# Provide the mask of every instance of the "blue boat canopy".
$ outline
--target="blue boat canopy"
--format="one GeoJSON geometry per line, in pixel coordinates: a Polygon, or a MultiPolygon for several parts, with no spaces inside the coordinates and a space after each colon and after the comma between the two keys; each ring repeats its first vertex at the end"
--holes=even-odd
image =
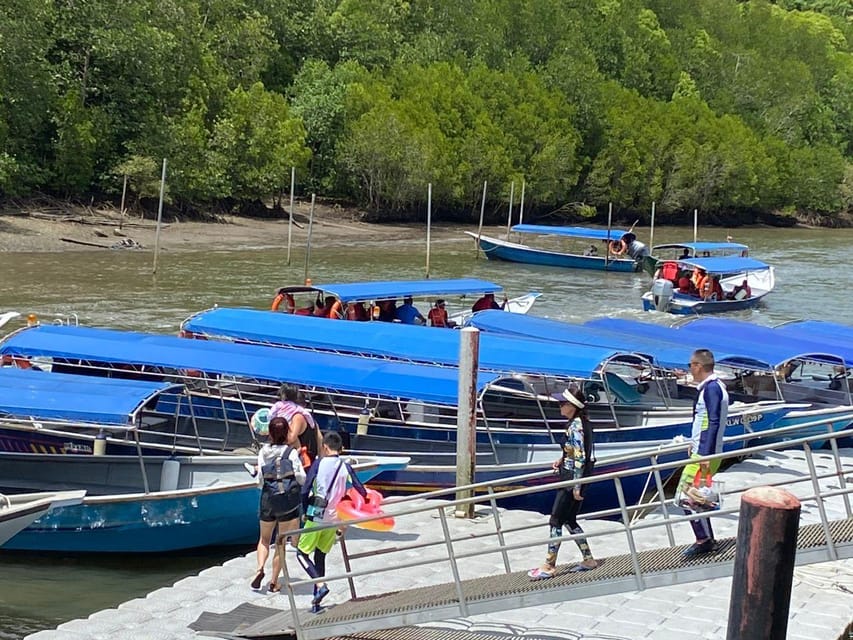
{"type": "Polygon", "coordinates": [[[603,240],[618,240],[629,231],[618,229],[602,229],[582,227],[537,225],[525,224],[519,224],[512,227],[512,231],[523,233],[547,235],[554,235],[584,239],[603,240]]]}
{"type": "Polygon", "coordinates": [[[380,281],[348,283],[316,284],[309,286],[283,287],[278,291],[285,292],[316,291],[325,295],[334,296],[343,302],[361,302],[402,298],[406,296],[419,297],[440,297],[444,296],[495,293],[502,291],[503,287],[492,282],[470,278],[465,279],[380,281]]]}
{"type": "Polygon", "coordinates": [[[723,257],[707,257],[683,259],[677,260],[680,264],[691,267],[697,267],[705,270],[706,272],[714,274],[723,274],[753,271],[767,270],[771,267],[762,261],[747,257],[733,256],[725,256],[723,257]]]}
{"type": "MultiPolygon", "coordinates": [[[[467,324],[485,331],[511,336],[523,336],[536,339],[617,349],[622,352],[637,353],[649,359],[658,366],[665,369],[687,369],[689,360],[696,347],[692,340],[686,340],[673,329],[661,328],[660,336],[643,337],[627,332],[618,332],[587,325],[581,325],[554,320],[493,311],[484,311],[473,315],[467,324]]],[[[770,363],[729,351],[716,354],[719,361],[735,366],[756,369],[772,369],[770,363]]]]}
{"type": "Polygon", "coordinates": [[[853,344],[853,327],[843,324],[826,321],[803,320],[784,324],[775,327],[775,331],[785,336],[833,344],[837,343],[848,344],[853,344]]]}
{"type": "Polygon", "coordinates": [[[843,362],[848,366],[853,365],[853,346],[849,343],[824,340],[816,336],[809,338],[801,336],[790,336],[786,337],[775,329],[742,321],[719,318],[700,318],[682,325],[678,330],[700,335],[723,335],[727,341],[736,341],[743,344],[754,344],[778,349],[780,354],[821,362],[837,364],[843,362]]]}
{"type": "MultiPolygon", "coordinates": [[[[30,357],[47,357],[96,363],[140,365],[178,371],[189,369],[270,382],[288,382],[302,386],[380,396],[386,398],[403,398],[450,405],[458,404],[458,371],[454,369],[290,349],[213,341],[193,340],[170,336],[71,326],[42,325],[24,329],[10,335],[0,343],[0,353],[30,357]]],[[[479,393],[499,376],[480,371],[477,381],[479,393]]],[[[315,327],[323,321],[315,318],[315,327]]]]}
{"type": "MultiPolygon", "coordinates": [[[[453,366],[458,366],[460,338],[458,331],[394,323],[339,321],[240,308],[216,308],[193,316],[183,323],[182,329],[194,334],[250,341],[254,343],[291,346],[303,349],[339,352],[453,366]]],[[[604,362],[621,354],[612,348],[573,346],[487,334],[481,336],[479,348],[479,370],[506,374],[534,374],[589,379],[604,362]]],[[[503,311],[494,311],[505,316],[521,316],[503,311]]]]}
{"type": "Polygon", "coordinates": [[[740,254],[743,251],[748,250],[748,246],[744,244],[728,242],[717,242],[703,241],[701,242],[669,243],[665,244],[655,245],[652,250],[654,251],[668,249],[682,249],[686,248],[694,252],[711,251],[729,251],[740,254]]]}
{"type": "Polygon", "coordinates": [[[650,323],[614,318],[599,318],[586,322],[586,326],[653,339],[669,341],[680,341],[694,348],[707,348],[722,357],[744,360],[751,359],[777,367],[797,358],[828,362],[839,362],[841,356],[830,349],[807,346],[792,344],[788,341],[780,340],[778,335],[775,339],[746,337],[745,332],[738,332],[730,327],[713,329],[707,322],[721,322],[716,319],[700,319],[677,328],[667,327],[650,323]]]}
{"type": "Polygon", "coordinates": [[[148,401],[166,391],[176,392],[182,390],[182,385],[46,372],[32,369],[24,370],[12,367],[2,367],[0,371],[0,415],[19,419],[56,420],[117,427],[133,428],[137,413],[148,401]]]}

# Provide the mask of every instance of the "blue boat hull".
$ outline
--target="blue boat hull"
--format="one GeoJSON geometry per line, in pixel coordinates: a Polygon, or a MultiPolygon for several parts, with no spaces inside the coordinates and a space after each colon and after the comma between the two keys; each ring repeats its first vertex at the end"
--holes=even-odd
{"type": "Polygon", "coordinates": [[[488,259],[527,264],[567,268],[631,273],[637,271],[637,265],[634,260],[618,259],[605,260],[605,258],[596,256],[587,256],[537,249],[524,245],[498,243],[481,236],[478,243],[488,259]]]}
{"type": "Polygon", "coordinates": [[[153,494],[134,497],[119,497],[114,500],[88,498],[80,505],[56,509],[39,519],[6,543],[5,549],[37,551],[140,553],[167,552],[209,546],[247,545],[257,542],[259,489],[253,485],[244,488],[170,497],[153,494]]]}
{"type": "MultiPolygon", "coordinates": [[[[759,296],[738,300],[706,301],[698,301],[695,297],[676,294],[665,312],[676,315],[701,315],[736,311],[753,308],[759,305],[764,296],[759,296]]],[[[657,310],[651,295],[645,294],[642,299],[644,311],[653,311],[657,310]]]]}
{"type": "MultiPolygon", "coordinates": [[[[260,490],[242,468],[242,457],[232,464],[225,455],[207,465],[201,461],[199,472],[206,475],[199,480],[200,488],[105,495],[88,495],[80,504],[57,508],[42,516],[7,542],[3,549],[38,551],[90,553],[163,553],[210,546],[253,545],[258,541],[260,490]],[[222,478],[233,478],[235,467],[247,481],[223,481],[222,478]]],[[[127,456],[113,457],[113,467],[96,470],[90,468],[109,458],[93,458],[88,462],[77,456],[55,456],[66,463],[53,465],[58,471],[47,480],[54,483],[87,486],[79,477],[84,472],[101,479],[114,476],[126,481],[125,474],[115,466],[117,460],[127,460],[123,465],[131,467],[139,462],[127,456]],[[91,467],[78,473],[66,471],[81,464],[91,467]]],[[[356,474],[362,482],[367,482],[383,471],[405,466],[405,460],[399,460],[362,461],[361,468],[355,468],[356,474]]],[[[30,465],[30,474],[35,466],[51,463],[37,461],[30,465]]],[[[20,456],[9,464],[20,463],[20,456]]]]}

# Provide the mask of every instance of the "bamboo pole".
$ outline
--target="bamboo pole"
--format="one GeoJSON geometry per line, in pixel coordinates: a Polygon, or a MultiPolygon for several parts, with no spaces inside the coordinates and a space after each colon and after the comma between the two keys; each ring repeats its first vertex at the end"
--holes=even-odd
{"type": "Polygon", "coordinates": [[[649,251],[652,252],[654,245],[654,238],[655,216],[655,202],[653,201],[651,205],[650,235],[649,240],[649,251]]]}
{"type": "Polygon", "coordinates": [[[306,251],[304,269],[304,277],[303,281],[307,284],[308,280],[311,246],[311,243],[313,227],[313,222],[315,206],[316,194],[312,193],[309,217],[309,222],[306,246],[306,251]]]}
{"type": "Polygon", "coordinates": [[[610,252],[611,233],[612,221],[612,201],[608,205],[607,235],[607,245],[605,251],[605,270],[609,267],[610,252]]]}
{"type": "Polygon", "coordinates": [[[430,276],[430,257],[431,235],[431,202],[432,186],[430,182],[428,186],[427,221],[426,242],[426,255],[425,276],[428,280],[430,276]]]}
{"type": "Polygon", "coordinates": [[[694,209],[693,233],[693,239],[694,245],[697,241],[698,237],[698,209],[694,209]]]}
{"type": "Polygon", "coordinates": [[[159,199],[158,212],[155,235],[155,243],[152,274],[157,274],[158,261],[160,246],[160,238],[163,206],[165,182],[167,165],[167,161],[164,157],[162,166],[161,181],[159,199]]]}
{"type": "Polygon", "coordinates": [[[518,225],[523,223],[524,206],[525,194],[526,181],[523,180],[522,185],[521,197],[520,202],[519,221],[518,225]]]}
{"type": "Polygon", "coordinates": [[[288,267],[291,265],[292,228],[293,226],[294,198],[295,176],[295,167],[291,167],[291,174],[290,197],[290,205],[288,223],[287,257],[286,263],[288,267]]]}
{"type": "Polygon", "coordinates": [[[512,209],[514,197],[514,181],[512,181],[510,194],[508,215],[507,226],[506,238],[508,241],[510,237],[510,233],[512,214],[512,209]]]}
{"type": "Polygon", "coordinates": [[[484,211],[486,199],[487,187],[487,181],[484,181],[483,192],[481,203],[479,222],[477,236],[476,251],[476,255],[479,259],[480,241],[481,237],[484,218],[484,211]]]}
{"type": "Polygon", "coordinates": [[[120,209],[120,213],[119,230],[123,229],[123,223],[125,215],[125,205],[128,177],[126,173],[124,176],[122,193],[120,209]]]}

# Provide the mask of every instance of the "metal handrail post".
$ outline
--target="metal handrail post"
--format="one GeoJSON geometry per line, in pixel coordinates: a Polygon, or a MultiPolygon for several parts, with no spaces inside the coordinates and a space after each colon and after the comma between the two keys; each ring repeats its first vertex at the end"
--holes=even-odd
{"type": "MultiPolygon", "coordinates": [[[[838,449],[837,440],[831,437],[830,442],[830,446],[835,463],[836,473],[841,489],[846,489],[846,482],[844,470],[841,464],[840,457],[840,453],[838,449]]],[[[853,511],[851,511],[851,504],[849,494],[844,494],[843,499],[846,513],[848,518],[853,516],[853,511]]]]}
{"type": "Polygon", "coordinates": [[[813,489],[815,496],[815,502],[820,516],[822,529],[823,529],[828,551],[832,560],[838,560],[837,550],[834,543],[828,523],[824,502],[821,495],[821,490],[812,454],[812,450],[807,441],[803,446],[806,461],[808,465],[813,489]]]}
{"type": "MultiPolygon", "coordinates": [[[[348,574],[352,572],[350,560],[345,540],[347,528],[345,526],[339,540],[345,569],[348,574]]],[[[352,599],[356,599],[357,595],[354,581],[352,577],[348,575],[347,578],[349,588],[352,599]]]]}
{"type": "Polygon", "coordinates": [[[645,583],[637,556],[637,551],[626,503],[623,489],[620,478],[616,477],[614,480],[617,496],[622,514],[622,522],[624,529],[630,552],[632,565],[636,578],[637,590],[645,590],[645,583]]]}
{"type": "Polygon", "coordinates": [[[282,539],[276,538],[276,544],[275,553],[279,554],[279,558],[284,580],[287,587],[289,604],[291,609],[292,624],[297,640],[302,640],[304,637],[304,631],[303,626],[300,621],[293,586],[286,563],[286,554],[284,550],[286,542],[286,536],[282,539]]]}
{"type": "Polygon", "coordinates": [[[507,574],[512,572],[510,563],[506,549],[506,545],[498,509],[496,503],[495,493],[492,487],[488,487],[489,500],[495,525],[495,531],[497,536],[505,570],[507,574]]]}
{"type": "Polygon", "coordinates": [[[469,615],[467,603],[465,599],[454,551],[446,514],[444,510],[444,505],[437,508],[445,539],[446,546],[448,553],[448,557],[453,575],[455,588],[459,602],[460,611],[462,616],[466,617],[469,615]]]}

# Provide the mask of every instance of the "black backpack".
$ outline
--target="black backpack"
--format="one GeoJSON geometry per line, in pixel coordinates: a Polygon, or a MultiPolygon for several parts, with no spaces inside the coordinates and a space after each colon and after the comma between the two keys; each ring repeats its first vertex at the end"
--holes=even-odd
{"type": "Polygon", "coordinates": [[[270,494],[270,505],[277,516],[287,514],[299,508],[301,501],[301,488],[296,480],[295,475],[290,457],[291,447],[287,446],[274,460],[262,466],[261,470],[264,480],[264,490],[270,494]]]}

